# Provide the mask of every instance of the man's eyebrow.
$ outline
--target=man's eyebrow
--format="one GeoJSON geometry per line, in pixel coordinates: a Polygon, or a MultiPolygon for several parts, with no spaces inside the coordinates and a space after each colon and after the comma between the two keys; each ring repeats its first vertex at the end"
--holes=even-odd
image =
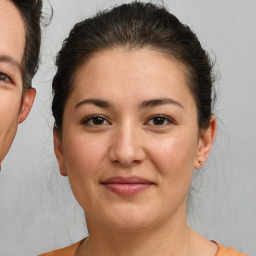
{"type": "Polygon", "coordinates": [[[6,62],[16,67],[20,70],[22,69],[21,64],[16,60],[10,56],[8,55],[0,54],[0,62],[6,62]]]}
{"type": "Polygon", "coordinates": [[[180,103],[177,101],[170,98],[161,98],[159,99],[152,99],[144,101],[140,104],[140,108],[145,108],[158,106],[168,104],[173,104],[182,108],[184,108],[184,106],[180,103]]]}
{"type": "Polygon", "coordinates": [[[98,99],[87,99],[80,101],[77,105],[76,103],[75,109],[76,109],[85,104],[92,104],[102,108],[113,108],[113,105],[110,103],[104,100],[98,99]]]}

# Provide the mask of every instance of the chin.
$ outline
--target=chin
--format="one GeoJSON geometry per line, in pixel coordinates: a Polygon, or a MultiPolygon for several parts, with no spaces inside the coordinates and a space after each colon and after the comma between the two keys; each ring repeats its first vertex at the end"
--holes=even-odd
{"type": "Polygon", "coordinates": [[[157,216],[153,217],[155,215],[153,210],[145,209],[141,209],[143,208],[136,206],[137,207],[131,206],[129,207],[115,208],[109,209],[108,213],[105,216],[105,222],[107,226],[111,229],[121,232],[132,232],[141,231],[147,229],[156,222],[157,218],[157,216]]]}

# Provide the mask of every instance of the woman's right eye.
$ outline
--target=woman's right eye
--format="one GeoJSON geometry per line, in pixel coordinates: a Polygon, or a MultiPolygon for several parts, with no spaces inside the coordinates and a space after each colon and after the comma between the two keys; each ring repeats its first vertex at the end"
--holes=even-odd
{"type": "Polygon", "coordinates": [[[0,81],[9,82],[11,82],[11,79],[5,74],[0,72],[0,81]]]}
{"type": "Polygon", "coordinates": [[[92,126],[110,125],[110,123],[107,119],[102,116],[98,116],[94,115],[96,116],[91,116],[82,121],[82,123],[83,125],[92,126]]]}

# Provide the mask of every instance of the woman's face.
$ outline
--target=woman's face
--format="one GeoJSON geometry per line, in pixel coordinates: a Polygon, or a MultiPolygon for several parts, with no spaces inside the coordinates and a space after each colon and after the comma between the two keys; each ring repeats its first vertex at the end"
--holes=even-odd
{"type": "Polygon", "coordinates": [[[156,51],[146,49],[134,50],[116,49],[98,52],[79,69],[74,85],[74,89],[69,97],[64,110],[62,136],[61,141],[57,130],[55,130],[55,150],[59,163],[61,173],[68,176],[74,195],[85,211],[88,225],[99,225],[118,230],[143,229],[176,219],[186,217],[186,200],[191,181],[194,168],[200,168],[199,161],[205,161],[214,136],[210,129],[200,138],[197,120],[197,109],[185,77],[183,67],[180,63],[156,51]]]}
{"type": "Polygon", "coordinates": [[[13,140],[17,129],[18,123],[22,122],[26,117],[34,100],[35,93],[34,89],[28,90],[25,94],[23,99],[22,96],[23,87],[22,82],[22,61],[25,45],[25,33],[23,21],[18,11],[11,1],[5,0],[0,1],[0,80],[0,164],[8,151],[13,140]]]}

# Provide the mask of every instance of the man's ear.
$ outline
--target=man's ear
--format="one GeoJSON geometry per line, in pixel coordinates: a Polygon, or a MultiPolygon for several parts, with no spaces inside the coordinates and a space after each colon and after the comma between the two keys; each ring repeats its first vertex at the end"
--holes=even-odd
{"type": "Polygon", "coordinates": [[[54,149],[55,153],[58,163],[60,172],[62,176],[67,176],[67,173],[64,159],[63,152],[62,143],[59,129],[55,127],[53,131],[54,143],[54,149]]]}
{"type": "Polygon", "coordinates": [[[36,94],[36,90],[33,88],[31,88],[26,91],[24,96],[23,99],[21,107],[19,114],[18,121],[19,124],[23,122],[27,117],[32,107],[36,94]]]}
{"type": "Polygon", "coordinates": [[[202,134],[199,140],[196,158],[195,157],[194,168],[199,170],[206,161],[209,155],[215,138],[217,125],[216,118],[213,116],[211,116],[210,123],[209,127],[206,129],[202,131],[202,134]]]}

